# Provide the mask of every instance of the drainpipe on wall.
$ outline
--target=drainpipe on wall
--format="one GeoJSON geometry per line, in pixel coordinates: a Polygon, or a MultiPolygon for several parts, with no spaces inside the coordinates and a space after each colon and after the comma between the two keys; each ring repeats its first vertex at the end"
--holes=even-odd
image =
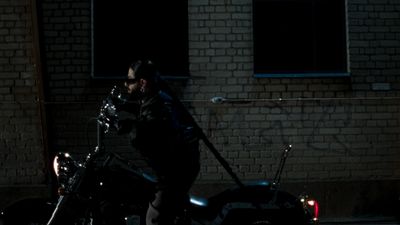
{"type": "Polygon", "coordinates": [[[32,28],[33,60],[33,65],[35,69],[36,75],[36,79],[38,91],[38,95],[36,99],[38,106],[39,113],[41,125],[41,132],[43,148],[43,158],[45,167],[46,175],[45,174],[46,184],[49,184],[49,188],[51,185],[51,168],[49,160],[50,158],[49,149],[48,128],[46,110],[46,104],[45,106],[46,96],[44,86],[43,68],[41,51],[40,38],[40,30],[38,12],[39,14],[38,7],[39,3],[35,0],[30,0],[31,12],[32,17],[31,20],[32,24],[32,28]]]}

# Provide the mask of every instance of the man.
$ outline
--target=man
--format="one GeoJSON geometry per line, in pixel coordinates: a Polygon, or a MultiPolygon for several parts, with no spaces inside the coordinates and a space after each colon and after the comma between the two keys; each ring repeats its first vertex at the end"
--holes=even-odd
{"type": "MultiPolygon", "coordinates": [[[[185,117],[184,109],[180,108],[174,99],[161,89],[160,80],[154,64],[149,61],[138,61],[129,67],[127,79],[125,85],[131,98],[139,102],[139,108],[136,123],[136,137],[133,142],[135,146],[147,160],[154,171],[158,181],[154,198],[150,202],[146,217],[146,225],[168,225],[180,223],[183,216],[183,207],[188,201],[188,192],[199,171],[199,160],[198,139],[193,129],[193,125],[185,117]]],[[[132,108],[131,112],[138,111],[132,108]]]]}

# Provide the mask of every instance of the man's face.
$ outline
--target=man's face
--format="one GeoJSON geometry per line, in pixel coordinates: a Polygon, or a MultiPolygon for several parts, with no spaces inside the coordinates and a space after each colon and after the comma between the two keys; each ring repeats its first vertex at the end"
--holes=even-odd
{"type": "Polygon", "coordinates": [[[139,81],[135,79],[135,73],[133,69],[129,68],[128,75],[128,79],[125,83],[125,86],[130,94],[137,92],[139,92],[140,88],[139,81]]]}

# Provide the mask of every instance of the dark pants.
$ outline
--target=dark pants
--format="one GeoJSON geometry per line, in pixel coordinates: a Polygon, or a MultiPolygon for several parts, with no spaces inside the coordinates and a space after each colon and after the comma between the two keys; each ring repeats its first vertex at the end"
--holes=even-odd
{"type": "Polygon", "coordinates": [[[198,152],[196,152],[182,164],[181,163],[170,165],[170,167],[175,167],[177,168],[170,171],[176,171],[170,174],[172,175],[161,178],[153,199],[149,205],[146,217],[146,225],[168,225],[183,224],[188,219],[186,216],[185,206],[189,204],[189,196],[188,194],[189,190],[196,178],[200,169],[198,152]]]}
{"type": "Polygon", "coordinates": [[[178,193],[175,191],[170,192],[169,190],[160,190],[155,193],[155,199],[151,202],[149,204],[146,217],[146,225],[171,225],[180,224],[185,219],[185,205],[188,200],[186,193],[178,193]]]}

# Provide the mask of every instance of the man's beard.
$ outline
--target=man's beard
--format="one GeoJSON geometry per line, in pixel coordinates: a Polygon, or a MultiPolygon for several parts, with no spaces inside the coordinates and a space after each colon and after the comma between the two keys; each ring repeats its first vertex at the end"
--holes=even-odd
{"type": "Polygon", "coordinates": [[[131,91],[131,93],[129,93],[129,101],[138,101],[142,100],[145,96],[145,92],[144,94],[140,89],[141,88],[137,88],[137,89],[131,91]]]}

